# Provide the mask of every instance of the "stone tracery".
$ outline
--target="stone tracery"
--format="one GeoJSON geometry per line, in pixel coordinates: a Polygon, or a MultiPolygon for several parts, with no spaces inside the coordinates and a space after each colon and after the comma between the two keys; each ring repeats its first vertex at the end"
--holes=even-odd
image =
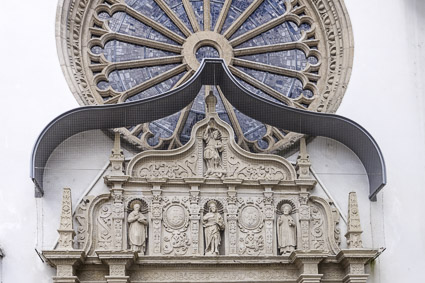
{"type": "MultiPolygon", "coordinates": [[[[58,31],[61,35],[60,52],[66,62],[64,70],[72,90],[81,104],[108,104],[158,95],[187,81],[193,74],[199,64],[195,54],[200,47],[211,46],[224,58],[234,76],[252,92],[275,103],[282,103],[314,111],[334,112],[340,103],[348,81],[352,58],[352,44],[350,24],[343,4],[338,0],[242,1],[205,1],[202,7],[192,6],[188,0],[177,3],[162,0],[112,1],[96,0],[64,0],[63,9],[60,13],[61,22],[67,23],[58,31]]],[[[130,142],[143,149],[168,149],[180,147],[188,141],[192,125],[206,116],[202,96],[210,90],[207,86],[201,92],[198,99],[181,112],[154,122],[120,130],[130,142]]],[[[245,116],[227,102],[219,88],[211,87],[221,102],[220,116],[234,128],[238,142],[242,148],[255,152],[272,152],[290,146],[299,136],[263,124],[245,116]]]]}

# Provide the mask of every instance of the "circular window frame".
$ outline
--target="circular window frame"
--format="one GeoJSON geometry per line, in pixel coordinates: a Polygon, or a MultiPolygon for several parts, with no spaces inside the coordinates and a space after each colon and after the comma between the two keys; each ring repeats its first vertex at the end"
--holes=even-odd
{"type": "MultiPolygon", "coordinates": [[[[351,23],[343,0],[292,0],[293,3],[302,3],[312,19],[318,41],[319,50],[321,50],[321,66],[318,74],[321,78],[317,83],[317,91],[318,97],[313,100],[307,110],[328,113],[335,113],[341,103],[350,79],[354,54],[354,43],[351,23]]],[[[87,42],[85,42],[89,35],[89,28],[93,23],[93,5],[97,5],[101,0],[59,0],[56,21],[56,40],[58,55],[63,73],[72,93],[80,105],[100,105],[104,103],[95,92],[96,85],[93,81],[93,75],[88,67],[89,63],[87,42]]],[[[295,133],[286,133],[285,138],[266,150],[261,149],[255,141],[253,145],[253,151],[264,152],[283,152],[297,142],[302,135],[295,133]]],[[[130,143],[143,150],[153,148],[161,148],[162,140],[158,146],[151,147],[141,142],[139,138],[132,135],[127,128],[118,129],[130,143]]],[[[269,133],[262,138],[271,143],[275,142],[272,134],[269,133]]],[[[124,3],[119,0],[114,0],[111,2],[124,3]]],[[[271,132],[271,127],[266,130],[271,132]]]]}

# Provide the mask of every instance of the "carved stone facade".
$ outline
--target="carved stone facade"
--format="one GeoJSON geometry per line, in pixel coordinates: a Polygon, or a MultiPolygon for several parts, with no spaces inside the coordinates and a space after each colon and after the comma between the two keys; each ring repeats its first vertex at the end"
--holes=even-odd
{"type": "MultiPolygon", "coordinates": [[[[346,282],[366,282],[367,276],[364,272],[364,265],[376,255],[376,251],[365,249],[353,242],[353,237],[359,233],[360,225],[355,195],[350,193],[350,212],[348,237],[350,250],[341,250],[340,245],[339,219],[329,201],[313,195],[316,182],[307,172],[297,173],[296,169],[309,170],[309,161],[305,146],[301,148],[300,157],[295,165],[280,156],[251,153],[243,150],[235,143],[233,129],[221,120],[213,108],[209,107],[208,116],[194,127],[191,140],[181,148],[169,151],[147,151],[134,156],[123,168],[124,159],[117,137],[110,161],[112,170],[104,180],[111,193],[85,197],[76,209],[75,216],[71,217],[70,189],[65,189],[62,205],[62,214],[59,232],[61,237],[57,249],[52,251],[44,251],[44,255],[57,267],[55,282],[192,282],[321,282],[321,277],[346,282]],[[76,222],[77,238],[73,239],[72,219],[76,222]],[[213,146],[205,140],[206,132],[213,141],[213,146]]],[[[216,101],[212,94],[206,98],[208,106],[214,105],[216,101]]]]}

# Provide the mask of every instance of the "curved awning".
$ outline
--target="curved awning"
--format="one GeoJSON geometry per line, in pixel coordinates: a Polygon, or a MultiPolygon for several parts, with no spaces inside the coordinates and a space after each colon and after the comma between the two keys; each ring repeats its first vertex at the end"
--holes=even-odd
{"type": "Polygon", "coordinates": [[[232,75],[222,59],[204,59],[200,67],[191,79],[181,86],[159,96],[127,103],[113,105],[91,106],[80,107],[64,113],[56,118],[46,126],[36,141],[32,154],[31,165],[31,177],[36,187],[36,197],[43,197],[43,180],[44,168],[48,159],[55,148],[67,138],[84,131],[96,129],[105,129],[134,126],[141,123],[150,122],[167,116],[177,112],[189,104],[196,96],[203,85],[218,85],[227,99],[233,106],[246,115],[263,123],[290,131],[315,136],[324,136],[343,143],[357,155],[365,167],[369,180],[370,192],[369,198],[376,201],[376,194],[386,185],[386,170],[383,156],[379,147],[373,138],[365,129],[355,122],[339,115],[311,112],[273,103],[250,92],[242,86],[232,75]]]}

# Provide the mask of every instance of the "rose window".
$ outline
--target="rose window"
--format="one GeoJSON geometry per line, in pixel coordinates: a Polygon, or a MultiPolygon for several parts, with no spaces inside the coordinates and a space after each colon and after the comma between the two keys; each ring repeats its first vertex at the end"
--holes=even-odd
{"type": "MultiPolygon", "coordinates": [[[[95,105],[124,103],[161,95],[170,90],[179,86],[191,78],[204,58],[222,58],[235,78],[249,91],[272,102],[312,111],[334,112],[342,99],[349,76],[349,68],[351,61],[350,40],[341,36],[333,23],[344,18],[336,18],[328,11],[341,8],[331,1],[313,0],[278,1],[264,0],[207,0],[203,1],[181,0],[91,0],[70,0],[73,4],[62,11],[64,20],[68,20],[65,14],[75,13],[74,20],[69,22],[61,50],[66,62],[64,69],[73,91],[82,105],[95,105]]],[[[189,140],[192,126],[205,117],[204,96],[211,90],[217,98],[217,111],[222,119],[232,126],[238,144],[244,149],[256,152],[274,152],[287,148],[297,139],[298,135],[266,125],[245,115],[233,107],[226,99],[220,88],[215,86],[203,86],[195,100],[183,110],[170,116],[148,123],[121,129],[128,141],[142,149],[170,149],[182,146],[189,140]]]]}

